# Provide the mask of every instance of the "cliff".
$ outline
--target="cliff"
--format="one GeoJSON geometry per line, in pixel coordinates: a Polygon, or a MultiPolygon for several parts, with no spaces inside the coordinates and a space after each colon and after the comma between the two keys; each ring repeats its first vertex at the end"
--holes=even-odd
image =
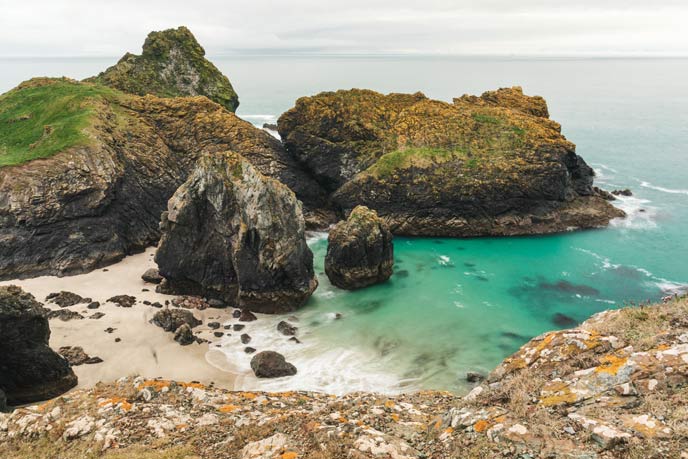
{"type": "Polygon", "coordinates": [[[28,81],[0,97],[0,262],[0,279],[43,275],[60,275],[84,272],[114,262],[155,242],[159,237],[160,215],[175,190],[185,181],[197,158],[203,154],[230,150],[240,153],[262,173],[286,184],[307,204],[318,203],[322,198],[321,188],[302,171],[277,140],[267,133],[254,127],[205,97],[167,98],[131,95],[100,85],[69,80],[40,78],[28,81]]]}
{"type": "Polygon", "coordinates": [[[429,392],[391,396],[361,393],[337,397],[307,392],[272,393],[232,392],[190,383],[126,378],[87,390],[79,390],[39,406],[21,408],[0,417],[0,455],[9,458],[47,457],[78,458],[89,452],[95,457],[162,458],[176,457],[239,458],[435,458],[549,457],[554,458],[680,458],[688,446],[688,321],[688,297],[657,305],[602,312],[574,329],[551,332],[531,340],[494,370],[484,382],[462,398],[447,393],[429,392]]]}
{"type": "Polygon", "coordinates": [[[113,66],[96,76],[85,80],[98,83],[129,93],[143,96],[149,94],[161,97],[205,96],[232,112],[236,111],[239,104],[238,97],[227,77],[222,74],[217,67],[205,58],[205,51],[186,27],[150,33],[144,42],[141,56],[127,53],[113,66]]]}
{"type": "Polygon", "coordinates": [[[345,214],[358,204],[373,208],[388,223],[394,233],[406,235],[468,237],[473,236],[539,234],[603,226],[613,218],[623,216],[623,212],[610,205],[593,187],[594,172],[575,151],[575,146],[561,134],[559,124],[549,119],[546,104],[542,98],[525,96],[518,87],[455,99],[453,104],[429,99],[421,93],[384,95],[367,90],[336,91],[299,99],[294,107],[280,117],[278,127],[286,148],[330,194],[333,201],[345,214]]]}

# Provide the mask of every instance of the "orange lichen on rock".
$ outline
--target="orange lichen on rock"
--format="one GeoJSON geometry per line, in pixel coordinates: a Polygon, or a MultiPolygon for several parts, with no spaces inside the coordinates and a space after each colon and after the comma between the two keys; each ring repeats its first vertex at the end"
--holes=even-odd
{"type": "Polygon", "coordinates": [[[113,397],[100,402],[99,405],[100,407],[104,407],[108,405],[117,406],[118,404],[123,411],[130,411],[133,405],[125,399],[121,397],[113,397]]]}
{"type": "Polygon", "coordinates": [[[235,405],[227,404],[219,407],[218,410],[219,411],[223,413],[230,413],[240,408],[235,405]]]}
{"type": "Polygon", "coordinates": [[[490,425],[488,421],[484,420],[478,420],[473,426],[474,430],[479,433],[481,433],[487,430],[489,426],[490,425]]]}
{"type": "Polygon", "coordinates": [[[606,373],[612,375],[616,375],[621,367],[623,367],[628,361],[628,356],[619,357],[610,353],[609,355],[605,355],[599,358],[601,364],[595,368],[595,373],[606,373]]]}

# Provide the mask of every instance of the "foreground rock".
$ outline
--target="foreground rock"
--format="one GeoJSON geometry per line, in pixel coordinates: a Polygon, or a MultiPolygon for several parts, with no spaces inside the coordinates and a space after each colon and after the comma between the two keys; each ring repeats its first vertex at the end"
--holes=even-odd
{"type": "Polygon", "coordinates": [[[542,98],[525,96],[518,87],[485,93],[481,97],[467,96],[455,99],[453,104],[429,99],[421,93],[384,95],[366,90],[328,92],[297,100],[295,107],[283,114],[278,121],[279,132],[288,151],[301,162],[328,192],[336,205],[346,214],[358,204],[376,210],[396,235],[464,237],[473,236],[539,234],[603,226],[612,219],[625,215],[594,192],[593,185],[594,172],[575,151],[575,146],[561,134],[559,124],[549,119],[546,104],[542,98]]]}
{"type": "Polygon", "coordinates": [[[251,360],[251,367],[256,377],[261,378],[275,378],[295,375],[297,371],[296,367],[292,364],[286,361],[284,356],[274,351],[264,351],[256,354],[251,360]]]}
{"type": "Polygon", "coordinates": [[[331,283],[339,288],[348,289],[357,289],[386,281],[392,275],[394,262],[392,235],[388,227],[378,216],[376,212],[363,206],[357,206],[351,213],[346,221],[340,222],[331,229],[328,236],[328,245],[325,260],[325,271],[331,283]]]}
{"type": "Polygon", "coordinates": [[[141,55],[125,54],[118,63],[98,75],[87,80],[109,86],[125,92],[143,96],[150,94],[162,97],[191,96],[205,96],[234,113],[239,104],[238,97],[227,77],[220,72],[212,63],[205,58],[205,51],[187,27],[179,27],[149,34],[144,43],[141,55]]]}
{"type": "Polygon", "coordinates": [[[193,383],[125,378],[117,382],[75,392],[41,406],[18,409],[13,415],[0,416],[0,457],[13,457],[18,448],[29,448],[35,457],[53,457],[56,451],[75,451],[74,459],[83,451],[118,448],[118,456],[133,457],[155,439],[156,453],[173,457],[196,456],[224,459],[248,457],[289,458],[309,457],[338,458],[454,459],[459,458],[567,458],[607,459],[644,458],[682,458],[688,448],[686,408],[688,401],[688,298],[683,298],[661,305],[604,312],[574,329],[547,333],[532,340],[495,369],[487,380],[462,398],[443,392],[424,391],[388,397],[372,393],[356,393],[338,397],[301,391],[278,393],[231,392],[193,383]]]}
{"type": "Polygon", "coordinates": [[[78,380],[66,360],[61,357],[49,347],[50,330],[45,310],[32,296],[16,286],[0,287],[0,389],[4,392],[7,402],[10,406],[43,400],[58,396],[76,385],[78,380]]]}
{"type": "Polygon", "coordinates": [[[207,155],[201,158],[187,182],[179,188],[169,202],[168,211],[163,214],[161,226],[163,233],[155,257],[160,273],[165,279],[161,287],[161,291],[179,294],[197,295],[220,300],[232,306],[257,312],[276,313],[291,311],[305,303],[317,285],[313,269],[313,255],[306,243],[304,221],[300,203],[286,186],[261,174],[246,159],[235,153],[207,155]]]}

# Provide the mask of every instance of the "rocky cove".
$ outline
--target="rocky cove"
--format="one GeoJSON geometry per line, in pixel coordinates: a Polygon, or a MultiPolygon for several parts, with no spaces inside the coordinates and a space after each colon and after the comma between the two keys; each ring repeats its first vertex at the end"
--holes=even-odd
{"type": "MultiPolygon", "coordinates": [[[[655,393],[681,401],[683,379],[667,378],[667,366],[639,360],[647,353],[663,363],[670,355],[683,360],[682,323],[667,322],[673,329],[669,337],[654,337],[654,319],[666,325],[663,314],[638,326],[634,313],[621,312],[623,327],[647,327],[647,342],[600,332],[586,325],[569,332],[536,338],[494,370],[482,367],[470,380],[491,375],[466,398],[444,393],[411,393],[389,397],[371,394],[333,398],[315,393],[293,395],[226,392],[208,385],[211,380],[230,389],[238,387],[226,373],[202,368],[173,371],[175,356],[185,361],[211,359],[212,348],[228,341],[251,360],[223,361],[215,366],[241,365],[259,377],[299,377],[299,366],[265,351],[247,329],[259,313],[289,313],[306,305],[307,313],[327,300],[315,287],[329,277],[326,293],[338,294],[332,285],[373,295],[397,289],[409,273],[396,245],[415,243],[402,236],[451,237],[535,235],[604,226],[625,213],[612,205],[614,196],[592,185],[594,173],[551,119],[543,98],[525,96],[519,87],[457,98],[450,104],[415,94],[381,94],[365,90],[338,91],[301,99],[277,122],[283,143],[232,114],[238,100],[227,78],[202,58],[203,51],[187,30],[151,33],[141,56],[125,56],[117,66],[86,82],[63,79],[34,79],[0,97],[0,116],[15,139],[29,132],[1,169],[2,278],[26,278],[27,290],[38,275],[108,274],[111,264],[160,241],[155,258],[159,272],[146,276],[159,284],[122,283],[120,289],[94,301],[109,305],[89,310],[93,301],[49,307],[54,320],[67,322],[62,340],[79,331],[81,320],[107,324],[113,315],[126,324],[128,310],[136,310],[136,334],[158,333],[150,353],[123,374],[99,377],[96,362],[81,370],[91,382],[58,400],[79,405],[68,418],[51,405],[14,411],[0,426],[13,448],[30,438],[62,439],[65,458],[96,447],[103,454],[142,446],[159,437],[171,445],[200,435],[201,440],[178,454],[208,457],[319,457],[416,457],[455,457],[459,450],[471,457],[550,454],[586,440],[589,457],[618,457],[652,448],[674,453],[681,449],[682,421],[647,403],[655,393]],[[331,231],[323,263],[306,244],[306,228],[322,229],[339,222],[331,231]],[[83,125],[65,126],[25,101],[75,110],[83,125]],[[183,83],[198,74],[218,81],[204,88],[183,83]],[[150,83],[171,68],[187,78],[150,83]],[[128,419],[140,409],[154,416],[144,425],[128,419]],[[242,416],[233,398],[257,399],[242,416]],[[545,358],[554,352],[562,373],[550,373],[545,358]],[[117,417],[116,421],[92,414],[92,403],[117,417]],[[632,361],[619,379],[614,359],[632,361]],[[601,401],[614,395],[631,397],[621,403],[601,401]],[[265,410],[285,409],[284,417],[274,418],[265,410]],[[599,380],[580,376],[594,373],[612,374],[599,380]],[[32,416],[31,411],[48,409],[50,416],[32,416]],[[540,430],[553,421],[557,433],[540,430]],[[519,393],[522,383],[530,378],[535,382],[519,393]],[[309,425],[288,421],[294,415],[309,425]]],[[[284,315],[271,333],[296,350],[313,323],[301,324],[301,317],[284,315]]],[[[432,269],[452,269],[459,262],[478,283],[491,281],[469,258],[438,254],[432,269]]],[[[596,288],[544,279],[533,282],[537,290],[596,297],[596,288]]],[[[581,320],[558,311],[551,316],[556,327],[576,325],[581,320]]],[[[102,331],[115,347],[125,342],[110,325],[102,331]]],[[[671,300],[665,308],[678,308],[669,316],[680,317],[684,300],[671,300]]],[[[330,311],[331,320],[352,323],[346,312],[330,311]]],[[[518,329],[517,347],[536,334],[518,329]]],[[[514,298],[531,293],[526,287],[512,290],[514,298]]],[[[432,239],[438,246],[453,240],[432,239]]]]}

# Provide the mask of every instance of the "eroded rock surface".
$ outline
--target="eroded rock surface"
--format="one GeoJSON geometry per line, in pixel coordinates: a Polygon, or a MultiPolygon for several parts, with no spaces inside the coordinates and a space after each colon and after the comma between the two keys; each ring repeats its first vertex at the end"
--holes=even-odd
{"type": "Polygon", "coordinates": [[[261,173],[278,179],[290,187],[305,204],[313,208],[318,207],[324,196],[318,184],[306,174],[284,150],[279,141],[263,130],[254,127],[205,97],[167,98],[133,96],[100,86],[63,79],[33,79],[0,97],[0,122],[8,121],[15,137],[30,131],[21,123],[48,124],[58,126],[42,133],[22,137],[21,141],[0,139],[0,151],[10,147],[20,155],[30,155],[39,150],[44,157],[9,166],[0,167],[0,279],[50,275],[77,274],[116,262],[126,255],[140,251],[158,240],[160,216],[172,194],[186,179],[197,159],[203,154],[231,150],[244,155],[261,173]],[[1,118],[18,106],[29,106],[28,100],[35,102],[20,121],[12,122],[1,118]],[[65,106],[56,115],[45,107],[65,106]],[[71,119],[79,119],[79,125],[69,124],[71,119]]]}
{"type": "Polygon", "coordinates": [[[306,243],[304,221],[300,203],[289,189],[279,182],[263,175],[245,159],[236,153],[206,155],[202,158],[185,184],[179,188],[169,202],[168,211],[163,214],[161,226],[163,233],[155,258],[164,281],[161,285],[161,291],[204,296],[221,300],[230,305],[257,312],[274,313],[291,311],[305,303],[317,285],[313,269],[313,255],[306,243]]]}
{"type": "Polygon", "coordinates": [[[66,361],[49,347],[50,330],[45,310],[39,302],[30,294],[15,286],[0,287],[0,388],[5,394],[7,402],[10,406],[43,400],[58,396],[77,385],[77,378],[66,361]]]}
{"type": "Polygon", "coordinates": [[[386,281],[392,275],[394,262],[393,255],[393,237],[387,225],[380,219],[375,211],[363,206],[357,206],[351,213],[346,221],[341,221],[330,230],[328,237],[328,245],[325,260],[325,271],[329,279],[335,286],[345,289],[357,289],[386,281]]]}
{"type": "Polygon", "coordinates": [[[575,146],[561,134],[559,124],[549,119],[546,104],[542,98],[525,96],[518,87],[485,93],[482,97],[465,96],[448,103],[429,99],[421,93],[385,95],[366,90],[328,92],[299,99],[294,107],[279,118],[278,127],[286,148],[330,193],[335,204],[346,214],[357,205],[364,205],[378,212],[395,234],[456,237],[553,233],[571,229],[604,226],[613,218],[625,215],[596,193],[592,186],[594,172],[575,151],[575,146]]]}
{"type": "Polygon", "coordinates": [[[87,80],[109,86],[125,92],[143,96],[150,94],[162,97],[195,96],[205,96],[232,112],[239,106],[239,99],[230,82],[212,63],[205,58],[205,51],[188,28],[183,27],[150,33],[144,43],[141,55],[125,54],[118,63],[98,75],[87,80]]]}

